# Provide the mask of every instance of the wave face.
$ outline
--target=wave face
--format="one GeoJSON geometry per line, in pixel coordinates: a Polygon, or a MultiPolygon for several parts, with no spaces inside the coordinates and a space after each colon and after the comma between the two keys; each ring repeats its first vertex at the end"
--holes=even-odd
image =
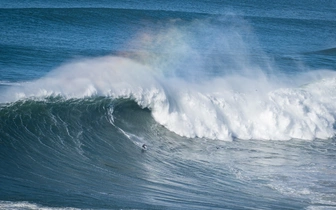
{"type": "Polygon", "coordinates": [[[146,209],[178,208],[197,209],[249,208],[253,206],[259,209],[277,209],[285,206],[291,209],[330,206],[335,205],[333,198],[334,186],[333,166],[335,155],[335,138],[328,141],[261,141],[257,140],[243,141],[238,140],[230,142],[213,140],[184,138],[169,131],[155,121],[149,109],[144,109],[131,99],[112,99],[104,97],[91,97],[83,99],[65,99],[58,97],[50,97],[43,100],[32,100],[18,101],[0,109],[0,145],[1,167],[0,178],[0,206],[5,209],[71,209],[75,208],[84,209],[100,208],[109,209],[129,208],[146,209]],[[147,144],[147,150],[142,149],[143,144],[147,144]],[[217,184],[209,184],[209,180],[217,184]]]}

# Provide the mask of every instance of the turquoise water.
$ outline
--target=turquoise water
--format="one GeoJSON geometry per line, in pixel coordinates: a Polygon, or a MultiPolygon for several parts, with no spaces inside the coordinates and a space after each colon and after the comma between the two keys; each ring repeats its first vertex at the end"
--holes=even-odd
{"type": "Polygon", "coordinates": [[[68,1],[47,2],[39,1],[0,1],[0,126],[0,209],[6,209],[336,209],[336,143],[335,139],[336,95],[336,9],[335,2],[308,1],[304,2],[282,1],[274,3],[259,1],[239,1],[149,1],[142,3],[131,1],[72,2],[68,1]]]}

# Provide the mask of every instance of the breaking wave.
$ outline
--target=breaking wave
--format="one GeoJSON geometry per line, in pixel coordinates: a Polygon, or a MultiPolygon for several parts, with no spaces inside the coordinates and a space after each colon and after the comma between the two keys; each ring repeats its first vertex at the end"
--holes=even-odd
{"type": "Polygon", "coordinates": [[[148,108],[156,122],[181,136],[224,140],[241,139],[281,140],[296,139],[326,139],[335,136],[335,121],[336,73],[328,70],[316,70],[309,72],[285,74],[278,72],[270,60],[258,46],[257,40],[249,35],[252,30],[247,22],[236,17],[226,17],[221,19],[209,20],[196,20],[186,25],[180,20],[172,20],[175,27],[167,27],[159,33],[150,32],[139,34],[139,38],[129,43],[135,49],[118,55],[77,60],[59,67],[41,79],[11,86],[6,82],[6,88],[1,90],[1,100],[3,104],[25,99],[42,100],[47,97],[61,97],[65,99],[96,97],[102,96],[113,99],[127,99],[135,101],[141,108],[148,108]],[[216,30],[221,23],[227,30],[216,30]],[[257,50],[258,56],[252,54],[257,50]]]}

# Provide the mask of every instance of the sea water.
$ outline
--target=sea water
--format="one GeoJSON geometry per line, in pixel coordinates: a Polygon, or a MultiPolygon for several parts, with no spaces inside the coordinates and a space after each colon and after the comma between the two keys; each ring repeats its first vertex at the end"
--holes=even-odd
{"type": "Polygon", "coordinates": [[[336,107],[336,3],[332,1],[322,3],[315,1],[296,2],[283,0],[278,2],[256,1],[149,1],[140,3],[135,1],[102,1],[98,3],[88,1],[74,2],[13,1],[2,0],[0,4],[0,120],[0,209],[336,209],[336,152],[335,127],[336,107]]]}

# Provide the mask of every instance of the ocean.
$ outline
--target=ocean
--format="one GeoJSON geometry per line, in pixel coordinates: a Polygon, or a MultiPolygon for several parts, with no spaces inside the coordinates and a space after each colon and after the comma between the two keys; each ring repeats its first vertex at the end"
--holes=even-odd
{"type": "Polygon", "coordinates": [[[78,1],[0,0],[0,209],[244,209],[336,209],[336,1],[294,1],[234,0],[138,1],[103,0],[99,2],[84,0],[78,1]]]}

